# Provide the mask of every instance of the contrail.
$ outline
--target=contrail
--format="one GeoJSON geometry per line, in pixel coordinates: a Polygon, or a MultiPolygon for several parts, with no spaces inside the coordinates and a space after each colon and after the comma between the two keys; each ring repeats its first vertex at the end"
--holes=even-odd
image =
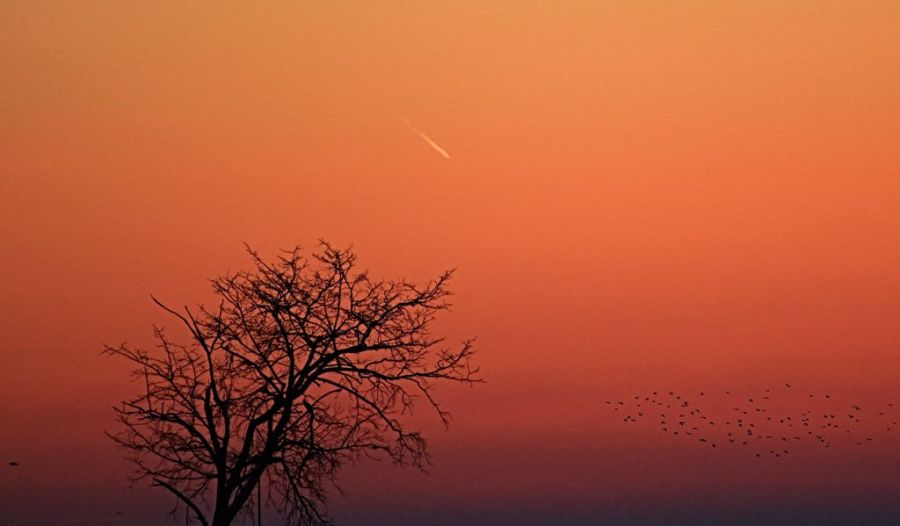
{"type": "Polygon", "coordinates": [[[409,120],[404,117],[400,116],[400,117],[407,127],[422,138],[425,142],[446,159],[450,159],[450,155],[439,145],[437,144],[424,133],[419,130],[411,124],[409,120]]]}

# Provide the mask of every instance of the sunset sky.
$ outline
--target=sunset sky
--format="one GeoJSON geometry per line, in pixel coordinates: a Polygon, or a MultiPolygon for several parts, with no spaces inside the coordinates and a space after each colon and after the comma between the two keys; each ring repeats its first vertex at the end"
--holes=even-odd
{"type": "Polygon", "coordinates": [[[130,467],[102,432],[114,428],[112,405],[135,391],[126,365],[101,355],[102,344],[152,345],[152,324],[172,324],[150,300],[150,293],[176,306],[210,299],[208,278],[247,267],[244,241],[267,255],[298,244],[313,249],[318,239],[354,248],[362,265],[378,276],[422,281],[455,267],[453,310],[438,321],[449,342],[477,336],[478,360],[487,384],[438,391],[455,418],[447,431],[424,410],[416,417],[430,441],[434,461],[427,475],[374,462],[346,468],[328,509],[339,525],[900,524],[900,431],[875,430],[866,446],[800,447],[788,458],[757,458],[738,448],[712,448],[661,433],[653,423],[626,424],[604,404],[656,390],[704,395],[728,411],[728,391],[751,397],[778,387],[784,411],[828,408],[795,395],[832,393],[836,404],[882,407],[900,399],[900,3],[892,1],[302,2],[50,2],[5,0],[0,9],[0,525],[166,525],[169,498],[143,482],[127,488],[130,467]]]}

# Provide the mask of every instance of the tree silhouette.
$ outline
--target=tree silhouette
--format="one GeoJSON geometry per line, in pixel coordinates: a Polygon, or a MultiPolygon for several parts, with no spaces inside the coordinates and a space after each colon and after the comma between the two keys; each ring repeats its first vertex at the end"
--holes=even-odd
{"type": "Polygon", "coordinates": [[[127,451],[136,468],[134,480],[147,479],[176,497],[176,508],[183,507],[204,526],[229,526],[254,500],[254,493],[265,474],[268,500],[290,524],[321,524],[327,521],[324,509],[325,495],[341,465],[363,458],[386,455],[397,463],[422,468],[427,461],[426,440],[416,431],[407,429],[402,417],[420,400],[435,410],[446,426],[449,415],[433,396],[433,385],[443,380],[467,383],[477,382],[477,368],[471,365],[473,348],[470,340],[453,349],[442,346],[442,339],[430,335],[429,327],[437,313],[449,308],[447,284],[452,270],[421,287],[405,281],[378,281],[355,269],[356,255],[323,242],[309,260],[296,247],[268,263],[248,247],[255,268],[211,280],[218,305],[213,310],[202,305],[177,311],[152,298],[187,329],[189,343],[179,344],[160,327],[154,327],[157,344],[153,350],[133,349],[126,344],[105,347],[105,353],[125,358],[137,365],[134,374],[142,383],[142,392],[115,408],[121,429],[108,435],[127,451]]]}

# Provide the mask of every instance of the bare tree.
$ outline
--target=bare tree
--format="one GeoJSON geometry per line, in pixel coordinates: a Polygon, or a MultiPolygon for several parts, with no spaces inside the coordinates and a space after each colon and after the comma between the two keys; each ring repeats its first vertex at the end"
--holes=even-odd
{"type": "Polygon", "coordinates": [[[105,348],[105,352],[134,362],[143,392],[115,408],[121,429],[109,436],[125,449],[136,466],[135,480],[146,479],[173,494],[177,503],[204,526],[230,525],[254,500],[254,493],[265,474],[268,499],[290,524],[325,524],[324,500],[339,468],[348,462],[387,454],[395,463],[423,467],[427,461],[426,442],[418,432],[408,429],[404,417],[419,400],[432,407],[446,426],[449,415],[432,395],[438,381],[477,382],[477,369],[471,365],[472,341],[465,341],[453,349],[443,346],[442,339],[431,336],[429,327],[438,312],[447,309],[449,271],[421,287],[405,281],[378,281],[355,269],[356,255],[321,242],[320,250],[307,260],[296,247],[269,263],[248,247],[255,268],[211,280],[218,306],[174,309],[152,299],[182,324],[189,336],[187,343],[178,343],[159,327],[154,327],[157,344],[153,350],[133,349],[126,344],[105,348]]]}

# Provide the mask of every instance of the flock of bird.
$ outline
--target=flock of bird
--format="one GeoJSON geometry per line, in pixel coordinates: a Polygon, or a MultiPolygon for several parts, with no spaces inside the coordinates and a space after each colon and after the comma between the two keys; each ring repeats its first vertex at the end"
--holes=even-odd
{"type": "Polygon", "coordinates": [[[776,390],[768,389],[756,395],[738,394],[732,391],[716,392],[695,392],[691,396],[673,391],[654,391],[619,400],[607,400],[604,405],[626,424],[651,423],[663,433],[675,438],[687,439],[712,448],[733,447],[745,448],[757,457],[769,456],[778,458],[790,455],[800,444],[811,443],[824,448],[847,445],[864,446],[889,433],[900,433],[900,407],[893,402],[881,402],[864,408],[857,402],[852,403],[842,402],[828,393],[820,394],[798,393],[789,382],[776,390]]]}

